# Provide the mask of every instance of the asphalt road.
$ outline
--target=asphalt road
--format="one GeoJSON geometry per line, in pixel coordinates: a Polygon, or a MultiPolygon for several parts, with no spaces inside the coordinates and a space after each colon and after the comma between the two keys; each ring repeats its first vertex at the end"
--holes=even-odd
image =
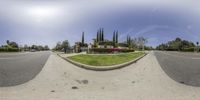
{"type": "Polygon", "coordinates": [[[0,87],[4,87],[18,85],[26,82],[34,78],[42,69],[48,58],[50,54],[50,52],[46,52],[47,51],[43,52],[36,52],[18,53],[0,53],[0,87]]]}
{"type": "Polygon", "coordinates": [[[155,51],[154,54],[155,54],[158,61],[162,68],[169,77],[178,82],[184,84],[194,86],[200,86],[200,53],[193,53],[175,52],[159,51],[155,51]]]}
{"type": "MultiPolygon", "coordinates": [[[[163,70],[160,66],[153,52],[148,52],[150,53],[135,63],[123,68],[115,70],[105,71],[95,71],[87,70],[78,67],[68,62],[60,57],[55,53],[51,53],[45,65],[39,74],[35,78],[30,81],[20,85],[8,87],[0,87],[0,100],[62,100],[199,100],[200,94],[200,87],[188,86],[176,82],[169,77],[163,70]]],[[[67,56],[69,54],[62,54],[67,56]]]]}

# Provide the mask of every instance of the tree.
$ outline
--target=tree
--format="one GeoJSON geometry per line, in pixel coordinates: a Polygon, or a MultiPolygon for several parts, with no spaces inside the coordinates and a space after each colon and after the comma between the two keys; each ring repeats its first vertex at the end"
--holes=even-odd
{"type": "Polygon", "coordinates": [[[101,41],[101,29],[97,31],[97,40],[96,38],[97,42],[99,42],[101,41]]]}
{"type": "Polygon", "coordinates": [[[9,45],[14,48],[18,48],[19,47],[17,43],[15,42],[9,42],[9,45]]]}
{"type": "Polygon", "coordinates": [[[82,32],[82,44],[84,44],[84,32],[82,32]]]}
{"type": "Polygon", "coordinates": [[[188,51],[189,49],[191,52],[193,48],[194,50],[195,44],[194,43],[186,40],[182,40],[181,38],[176,38],[175,40],[169,41],[166,43],[165,44],[163,43],[155,48],[161,50],[176,51],[188,51]]]}
{"type": "Polygon", "coordinates": [[[117,44],[118,42],[118,30],[116,33],[116,40],[115,38],[117,44]]]}
{"type": "Polygon", "coordinates": [[[45,45],[44,48],[44,50],[49,50],[49,49],[48,45],[45,45]]]}
{"type": "Polygon", "coordinates": [[[129,44],[129,35],[127,35],[127,44],[129,44]]]}
{"type": "Polygon", "coordinates": [[[99,31],[97,31],[96,42],[99,42],[99,31]]]}
{"type": "Polygon", "coordinates": [[[63,47],[65,54],[67,50],[70,46],[69,45],[69,44],[68,40],[66,40],[62,42],[62,49],[63,47]]]}
{"type": "Polygon", "coordinates": [[[43,49],[45,48],[41,45],[37,45],[39,46],[36,45],[36,49],[37,48],[36,50],[41,51],[45,50],[43,49]]]}
{"type": "Polygon", "coordinates": [[[57,42],[55,49],[57,50],[61,50],[62,49],[62,45],[61,42],[57,42]]]}
{"type": "Polygon", "coordinates": [[[101,43],[102,39],[102,29],[100,27],[100,34],[99,35],[100,39],[99,39],[101,43]]]}
{"type": "Polygon", "coordinates": [[[18,44],[15,42],[11,41],[11,43],[8,39],[6,42],[8,46],[12,47],[13,48],[19,48],[18,44]]]}
{"type": "Polygon", "coordinates": [[[144,47],[147,42],[147,39],[143,37],[138,37],[138,43],[140,48],[141,46],[143,51],[144,49],[144,47]]]}
{"type": "Polygon", "coordinates": [[[104,29],[102,27],[102,41],[104,41],[104,29]]]}
{"type": "Polygon", "coordinates": [[[131,42],[131,38],[128,34],[127,37],[127,43],[130,49],[131,42]]]}
{"type": "Polygon", "coordinates": [[[137,48],[137,38],[133,38],[132,40],[131,38],[131,47],[133,48],[137,48]]]}
{"type": "Polygon", "coordinates": [[[27,51],[29,50],[29,48],[27,44],[24,45],[24,50],[27,51]]]}
{"type": "Polygon", "coordinates": [[[116,38],[116,34],[115,36],[116,32],[114,30],[113,37],[113,41],[115,44],[116,39],[115,41],[116,38]]]}
{"type": "Polygon", "coordinates": [[[162,44],[158,46],[155,48],[158,50],[167,50],[168,46],[166,44],[162,44]]]}
{"type": "Polygon", "coordinates": [[[182,40],[180,38],[176,38],[175,41],[175,45],[178,50],[178,51],[182,50],[182,40]]]}
{"type": "Polygon", "coordinates": [[[10,41],[8,40],[6,40],[7,45],[11,44],[10,43],[10,41]]]}
{"type": "Polygon", "coordinates": [[[32,49],[38,50],[37,46],[36,45],[32,45],[31,48],[32,49]]]}

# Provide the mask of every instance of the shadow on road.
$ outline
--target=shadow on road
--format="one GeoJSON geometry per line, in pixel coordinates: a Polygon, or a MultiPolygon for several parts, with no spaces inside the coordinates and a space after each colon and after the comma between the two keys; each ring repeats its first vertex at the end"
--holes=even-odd
{"type": "Polygon", "coordinates": [[[47,60],[50,54],[50,52],[32,52],[28,53],[24,53],[6,54],[0,54],[0,87],[4,87],[13,86],[17,85],[22,84],[31,80],[41,71],[47,60]]]}
{"type": "Polygon", "coordinates": [[[200,85],[200,54],[195,53],[191,53],[175,52],[159,51],[155,51],[154,53],[161,67],[168,76],[174,80],[182,84],[193,86],[195,86],[199,87],[200,85]]]}

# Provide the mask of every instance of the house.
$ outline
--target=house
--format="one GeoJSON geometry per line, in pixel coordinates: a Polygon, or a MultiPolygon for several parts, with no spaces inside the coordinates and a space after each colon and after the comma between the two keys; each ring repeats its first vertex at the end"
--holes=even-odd
{"type": "Polygon", "coordinates": [[[74,51],[77,53],[81,52],[88,51],[88,44],[87,43],[77,42],[76,42],[74,47],[74,51]]]}
{"type": "Polygon", "coordinates": [[[118,43],[118,48],[121,49],[129,49],[128,44],[126,43],[118,43]]]}
{"type": "Polygon", "coordinates": [[[110,41],[102,41],[100,42],[99,42],[97,47],[100,48],[114,48],[114,42],[110,41]]]}

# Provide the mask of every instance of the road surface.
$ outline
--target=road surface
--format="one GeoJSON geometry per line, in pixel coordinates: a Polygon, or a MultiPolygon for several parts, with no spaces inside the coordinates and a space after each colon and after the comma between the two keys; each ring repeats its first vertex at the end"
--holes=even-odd
{"type": "Polygon", "coordinates": [[[0,87],[10,86],[17,85],[24,83],[34,78],[42,69],[48,58],[50,54],[50,52],[28,52],[26,53],[0,53],[0,87]]]}
{"type": "Polygon", "coordinates": [[[151,52],[136,63],[130,65],[121,69],[108,71],[95,71],[87,70],[77,67],[70,63],[57,56],[56,54],[52,53],[46,63],[41,72],[34,78],[32,80],[20,85],[8,87],[0,87],[0,100],[199,100],[200,94],[200,87],[197,87],[181,84],[173,80],[163,71],[158,62],[153,52],[151,52]]]}
{"type": "Polygon", "coordinates": [[[200,54],[196,53],[177,52],[176,52],[175,52],[158,51],[154,52],[160,65],[167,75],[176,81],[180,83],[181,83],[194,86],[200,86],[200,54]]]}

